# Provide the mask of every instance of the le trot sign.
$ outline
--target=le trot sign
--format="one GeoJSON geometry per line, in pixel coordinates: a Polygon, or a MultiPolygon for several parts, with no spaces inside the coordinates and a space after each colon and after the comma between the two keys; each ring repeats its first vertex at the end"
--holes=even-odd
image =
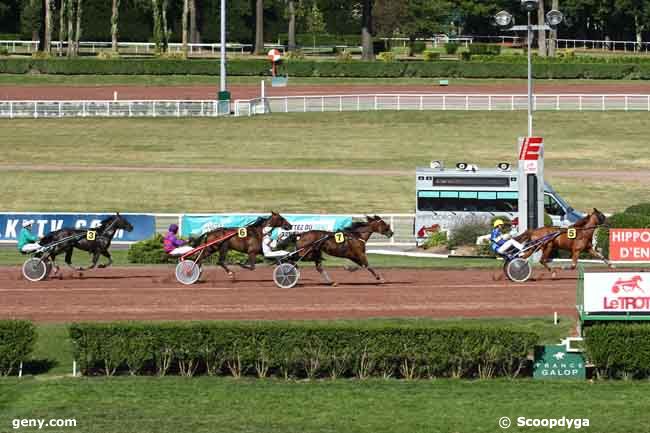
{"type": "Polygon", "coordinates": [[[650,313],[650,273],[632,272],[616,273],[584,273],[584,313],[619,313],[650,313]]]}

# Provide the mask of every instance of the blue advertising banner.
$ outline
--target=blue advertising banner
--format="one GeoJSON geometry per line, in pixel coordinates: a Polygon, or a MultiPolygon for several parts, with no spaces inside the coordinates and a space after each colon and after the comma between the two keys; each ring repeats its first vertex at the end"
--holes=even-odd
{"type": "MultiPolygon", "coordinates": [[[[98,226],[101,221],[113,214],[84,214],[62,213],[0,213],[0,241],[5,242],[16,241],[24,221],[33,221],[32,232],[41,237],[53,231],[63,228],[90,228],[98,226]]],[[[134,228],[132,232],[127,232],[119,229],[114,238],[115,242],[134,242],[150,238],[155,234],[155,216],[145,214],[122,214],[131,224],[134,228]]]]}
{"type": "MultiPolygon", "coordinates": [[[[224,227],[236,228],[245,226],[253,222],[260,216],[269,216],[260,214],[253,215],[249,214],[245,215],[216,215],[182,215],[181,234],[183,237],[194,236],[219,228],[224,227]]],[[[286,231],[290,233],[298,233],[313,230],[318,230],[335,231],[340,230],[352,224],[352,217],[348,216],[337,216],[306,214],[300,215],[283,215],[293,226],[292,230],[286,231]]],[[[275,237],[279,235],[282,230],[276,230],[272,236],[275,237]]]]}

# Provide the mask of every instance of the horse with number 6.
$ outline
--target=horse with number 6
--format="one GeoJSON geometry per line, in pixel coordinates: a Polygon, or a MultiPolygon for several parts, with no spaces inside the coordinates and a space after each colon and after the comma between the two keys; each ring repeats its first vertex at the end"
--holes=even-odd
{"type": "Polygon", "coordinates": [[[250,224],[244,227],[236,228],[219,228],[204,234],[192,241],[193,247],[223,238],[223,242],[218,243],[208,248],[212,251],[208,251],[206,257],[218,250],[219,256],[218,265],[223,268],[230,278],[234,278],[234,273],[229,269],[225,263],[227,252],[231,250],[239,251],[248,255],[248,263],[239,263],[240,267],[250,270],[255,270],[256,259],[257,255],[262,253],[263,230],[265,227],[278,228],[285,230],[289,230],[293,227],[286,219],[276,212],[271,212],[271,215],[267,217],[260,217],[250,224]]]}
{"type": "MultiPolygon", "coordinates": [[[[322,265],[323,259],[323,253],[336,257],[346,258],[352,261],[372,274],[379,283],[384,283],[383,278],[369,265],[366,250],[366,244],[373,233],[379,233],[389,238],[393,236],[393,232],[389,224],[378,216],[367,216],[365,221],[353,223],[350,227],[339,232],[316,230],[291,235],[278,244],[278,248],[283,248],[294,242],[297,251],[303,249],[306,255],[300,257],[302,261],[313,261],[317,270],[324,278],[328,285],[337,285],[330,278],[322,265]]],[[[345,268],[350,271],[355,271],[359,268],[345,268]]]]}
{"type": "Polygon", "coordinates": [[[594,233],[598,227],[605,225],[606,218],[604,214],[594,208],[592,212],[568,228],[559,229],[556,227],[544,227],[536,229],[530,229],[515,238],[520,242],[526,242],[534,241],[554,233],[559,234],[542,247],[542,256],[539,262],[552,274],[552,278],[556,276],[556,272],[549,267],[550,258],[553,253],[558,250],[565,250],[571,252],[572,262],[571,269],[575,269],[577,264],[580,253],[587,252],[593,256],[601,260],[610,267],[612,267],[611,263],[594,248],[593,243],[594,233]]]}

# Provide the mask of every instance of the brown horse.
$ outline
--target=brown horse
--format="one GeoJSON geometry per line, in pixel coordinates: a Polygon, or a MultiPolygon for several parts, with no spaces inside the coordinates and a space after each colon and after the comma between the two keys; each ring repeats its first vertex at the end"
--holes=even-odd
{"type": "Polygon", "coordinates": [[[289,230],[293,227],[287,220],[278,213],[272,212],[270,217],[261,217],[244,228],[220,228],[204,234],[198,240],[194,240],[194,246],[198,243],[208,243],[214,240],[230,236],[227,240],[209,247],[205,255],[205,258],[217,251],[219,251],[219,259],[218,264],[225,270],[229,277],[233,278],[234,274],[225,264],[226,255],[229,250],[239,251],[248,255],[248,264],[240,264],[241,267],[251,270],[255,270],[256,256],[262,252],[263,229],[266,227],[279,227],[285,230],[289,230]]]}
{"type": "MultiPolygon", "coordinates": [[[[593,236],[596,229],[604,224],[606,219],[605,215],[594,208],[591,213],[568,228],[546,227],[535,229],[529,229],[516,238],[519,242],[534,241],[554,233],[558,233],[558,235],[542,247],[542,256],[539,262],[555,277],[556,273],[548,265],[552,253],[557,250],[565,250],[571,252],[572,262],[571,269],[576,269],[578,258],[581,252],[586,251],[601,260],[606,264],[611,267],[610,262],[597,251],[593,247],[593,236]]],[[[524,256],[530,256],[534,250],[524,256]]]]}
{"type": "MultiPolygon", "coordinates": [[[[295,241],[296,249],[305,251],[300,256],[302,261],[313,261],[317,270],[325,279],[328,284],[337,285],[330,278],[322,265],[323,259],[323,253],[336,257],[347,258],[371,273],[380,284],[385,281],[374,269],[369,266],[366,251],[366,244],[372,233],[379,233],[389,238],[394,236],[390,226],[378,216],[373,217],[366,217],[366,221],[353,223],[350,227],[339,232],[333,232],[318,230],[314,230],[290,236],[279,244],[278,248],[284,247],[288,244],[295,241]]],[[[347,269],[353,271],[359,268],[347,269]]]]}

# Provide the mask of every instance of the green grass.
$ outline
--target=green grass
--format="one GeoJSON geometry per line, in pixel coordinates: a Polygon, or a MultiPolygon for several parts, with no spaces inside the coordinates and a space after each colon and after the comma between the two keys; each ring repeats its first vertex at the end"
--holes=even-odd
{"type": "MultiPolygon", "coordinates": [[[[416,165],[426,165],[433,157],[451,163],[465,158],[488,167],[500,161],[515,159],[517,137],[526,134],[526,112],[371,112],[367,113],[336,113],[282,114],[254,118],[214,119],[116,119],[16,120],[0,124],[0,163],[110,164],[148,166],[169,165],[280,168],[349,168],[413,170],[416,165]]],[[[546,169],[551,170],[648,169],[650,158],[645,150],[647,113],[613,113],[541,112],[536,114],[535,133],[544,137],[546,142],[546,169]]]]}
{"type": "MultiPolygon", "coordinates": [[[[53,418],[76,419],[78,427],[56,430],[66,432],[103,433],[175,433],[179,432],[314,433],[408,433],[453,432],[476,433],[501,431],[497,423],[501,416],[535,418],[588,418],[590,426],[586,431],[633,433],[646,431],[645,427],[650,421],[650,413],[646,409],[650,383],[607,382],[591,384],[586,382],[555,383],[527,380],[504,380],[466,381],[444,380],[411,382],[390,380],[297,382],[242,380],[214,378],[187,379],[179,378],[131,378],[95,379],[63,379],[46,381],[13,379],[0,381],[0,429],[4,432],[12,431],[12,419],[53,418]]],[[[506,431],[546,432],[548,428],[512,428],[506,431]]],[[[39,430],[24,428],[20,432],[34,432],[39,430]]]]}
{"type": "MultiPolygon", "coordinates": [[[[151,75],[56,75],[0,74],[0,85],[29,86],[45,85],[50,86],[96,86],[119,85],[172,86],[213,85],[218,88],[219,76],[193,75],[173,75],[169,76],[151,75]]],[[[346,85],[437,85],[439,79],[425,78],[348,78],[290,77],[289,86],[308,85],[325,85],[329,86],[346,85]]],[[[526,80],[520,79],[472,79],[452,78],[450,82],[449,92],[453,92],[454,85],[473,86],[519,84],[525,92],[526,80]]],[[[536,80],[536,84],[541,86],[559,84],[579,87],[583,85],[612,85],[612,80],[536,80]]],[[[258,85],[263,77],[239,76],[228,76],[228,85],[258,85]]],[[[633,83],[637,85],[650,87],[650,83],[638,80],[617,80],[616,83],[633,83]]]]}
{"type": "MultiPolygon", "coordinates": [[[[175,212],[260,211],[275,209],[287,212],[412,212],[414,208],[414,167],[427,164],[430,159],[444,159],[449,165],[463,159],[489,168],[499,161],[514,159],[516,137],[525,134],[525,112],[376,112],[275,115],[256,118],[218,119],[127,119],[17,120],[0,124],[0,164],[117,165],[125,167],[185,167],[186,172],[66,172],[1,171],[0,180],[8,191],[22,191],[5,204],[5,210],[91,211],[106,210],[175,212]],[[351,169],[351,174],[245,173],[219,173],[192,171],[210,166],[287,169],[351,169]],[[391,170],[390,174],[353,172],[367,170],[391,170]]],[[[566,199],[578,209],[598,208],[608,212],[620,210],[633,203],[650,200],[647,179],[604,174],[600,179],[596,173],[602,170],[645,171],[650,167],[650,158],[645,150],[647,113],[607,113],[543,112],[536,115],[535,132],[545,137],[547,178],[566,199]]]]}
{"type": "MultiPolygon", "coordinates": [[[[273,210],[288,213],[414,213],[414,183],[412,176],[362,176],[327,174],[252,174],[236,173],[222,174],[202,173],[100,172],[5,172],[0,172],[0,181],[8,191],[22,191],[4,204],[5,211],[63,211],[182,212],[266,212],[273,210]]],[[[595,207],[607,213],[621,210],[634,203],[650,201],[650,193],[644,180],[617,181],[567,178],[548,175],[548,179],[565,199],[577,209],[589,209],[595,207]]]]}

